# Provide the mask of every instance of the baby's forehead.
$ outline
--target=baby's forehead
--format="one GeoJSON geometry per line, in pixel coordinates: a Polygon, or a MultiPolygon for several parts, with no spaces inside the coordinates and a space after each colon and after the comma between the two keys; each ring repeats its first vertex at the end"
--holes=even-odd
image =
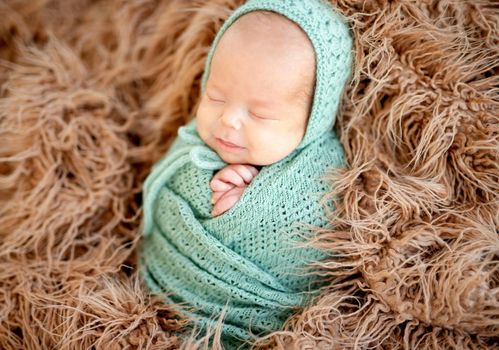
{"type": "Polygon", "coordinates": [[[288,18],[276,12],[263,10],[258,10],[247,13],[238,18],[229,28],[228,31],[233,30],[251,31],[257,29],[261,31],[265,31],[274,36],[279,35],[285,35],[287,40],[296,40],[296,42],[305,41],[309,41],[307,34],[302,30],[300,26],[288,18]]]}
{"type": "Polygon", "coordinates": [[[312,43],[308,36],[303,29],[290,19],[278,13],[270,11],[259,10],[250,12],[239,17],[228,29],[224,36],[232,37],[232,42],[238,43],[237,49],[252,47],[249,43],[258,43],[262,45],[258,48],[265,50],[265,48],[272,51],[277,47],[281,48],[280,55],[284,58],[306,62],[308,69],[301,71],[296,68],[296,73],[300,74],[305,87],[296,92],[299,96],[308,95],[307,91],[311,84],[315,83],[315,51],[312,43]]]}
{"type": "MultiPolygon", "coordinates": [[[[215,49],[214,60],[215,66],[213,70],[218,72],[223,71],[227,68],[227,58],[234,57],[241,58],[241,52],[247,52],[244,56],[253,57],[239,62],[245,66],[253,64],[258,70],[264,72],[264,67],[274,67],[272,71],[283,71],[278,75],[290,84],[283,86],[276,84],[269,85],[280,89],[280,93],[285,100],[307,103],[311,103],[315,82],[315,52],[312,44],[305,32],[294,22],[282,15],[271,11],[252,11],[238,18],[226,31],[215,49]],[[221,62],[216,58],[220,56],[221,62]],[[269,65],[263,61],[269,62],[269,65]]],[[[214,78],[215,73],[209,75],[214,78]]],[[[274,73],[269,73],[270,77],[274,73]]],[[[272,78],[282,80],[277,77],[272,78]]]]}

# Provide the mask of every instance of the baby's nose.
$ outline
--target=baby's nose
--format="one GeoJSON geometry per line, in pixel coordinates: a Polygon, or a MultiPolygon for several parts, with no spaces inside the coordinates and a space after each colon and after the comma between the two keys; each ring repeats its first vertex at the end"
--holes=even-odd
{"type": "Polygon", "coordinates": [[[238,130],[240,129],[242,125],[242,121],[244,117],[243,115],[243,111],[239,108],[226,108],[223,113],[221,117],[222,123],[226,126],[238,130]]]}

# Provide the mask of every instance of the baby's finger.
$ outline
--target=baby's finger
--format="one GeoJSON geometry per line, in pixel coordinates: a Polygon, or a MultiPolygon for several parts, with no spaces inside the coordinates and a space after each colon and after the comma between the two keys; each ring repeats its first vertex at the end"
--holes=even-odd
{"type": "Polygon", "coordinates": [[[250,165],[238,164],[239,165],[234,165],[234,170],[243,178],[245,183],[248,184],[250,183],[256,174],[254,174],[252,168],[255,170],[258,170],[250,165]]]}
{"type": "Polygon", "coordinates": [[[237,197],[233,196],[228,196],[219,200],[215,205],[212,211],[212,215],[215,216],[222,214],[228,210],[233,207],[233,206],[237,201],[237,197]]]}
{"type": "Polygon", "coordinates": [[[212,201],[211,199],[212,204],[216,203],[220,198],[221,197],[227,192],[223,191],[215,191],[217,192],[213,192],[212,197],[212,201]]]}
{"type": "Polygon", "coordinates": [[[247,166],[248,168],[251,172],[254,178],[259,172],[259,171],[256,167],[249,165],[247,166]]]}
{"type": "Polygon", "coordinates": [[[242,186],[246,185],[244,180],[234,168],[235,167],[226,167],[217,173],[215,176],[218,179],[228,183],[231,183],[237,186],[242,186]]]}
{"type": "Polygon", "coordinates": [[[215,178],[210,182],[210,186],[213,192],[214,191],[225,191],[229,190],[235,186],[233,184],[222,181],[220,179],[216,178],[215,178]]]}
{"type": "Polygon", "coordinates": [[[237,202],[241,195],[241,193],[239,192],[235,192],[231,193],[229,192],[224,196],[217,201],[213,208],[212,213],[213,216],[217,216],[225,212],[234,206],[236,202],[237,202]]]}

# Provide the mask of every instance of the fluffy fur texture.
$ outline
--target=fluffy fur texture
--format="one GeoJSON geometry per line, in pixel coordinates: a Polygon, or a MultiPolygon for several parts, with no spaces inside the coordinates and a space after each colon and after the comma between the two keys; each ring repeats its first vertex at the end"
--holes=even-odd
{"type": "MultiPolygon", "coordinates": [[[[101,1],[2,0],[0,4],[0,267],[0,346],[6,349],[153,349],[194,348],[219,347],[219,330],[213,329],[214,337],[193,334],[185,344],[175,334],[189,322],[175,314],[157,297],[148,295],[140,284],[135,271],[141,185],[152,164],[166,152],[178,127],[187,123],[196,108],[203,62],[216,30],[241,0],[101,1]]],[[[256,346],[286,348],[360,349],[367,348],[402,349],[493,348],[499,342],[499,229],[498,8],[492,1],[409,1],[337,0],[333,3],[349,18],[354,28],[356,57],[353,79],[343,99],[337,127],[352,168],[329,176],[331,187],[326,199],[338,195],[337,211],[328,215],[335,227],[317,229],[312,245],[340,253],[336,260],[316,262],[317,271],[331,281],[309,308],[289,319],[283,330],[262,338],[256,346]]]]}

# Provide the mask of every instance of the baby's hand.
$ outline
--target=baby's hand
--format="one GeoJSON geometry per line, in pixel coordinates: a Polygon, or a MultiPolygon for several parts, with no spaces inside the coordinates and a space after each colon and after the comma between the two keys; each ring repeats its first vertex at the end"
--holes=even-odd
{"type": "Polygon", "coordinates": [[[212,211],[212,216],[217,216],[232,208],[240,197],[247,186],[258,173],[258,171],[254,166],[243,164],[230,164],[216,173],[210,183],[210,186],[213,191],[212,198],[212,203],[214,203],[214,207],[212,211]]]}

